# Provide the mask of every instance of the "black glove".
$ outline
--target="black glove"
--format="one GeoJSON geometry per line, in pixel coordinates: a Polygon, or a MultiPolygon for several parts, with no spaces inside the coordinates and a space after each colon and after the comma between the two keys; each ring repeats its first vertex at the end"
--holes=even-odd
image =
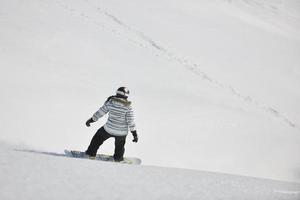
{"type": "Polygon", "coordinates": [[[90,127],[90,123],[96,122],[91,118],[88,120],[87,119],[86,126],[89,127],[90,127]]]}
{"type": "Polygon", "coordinates": [[[134,138],[132,141],[136,143],[138,142],[138,137],[136,129],[135,131],[131,131],[132,134],[134,138]]]}

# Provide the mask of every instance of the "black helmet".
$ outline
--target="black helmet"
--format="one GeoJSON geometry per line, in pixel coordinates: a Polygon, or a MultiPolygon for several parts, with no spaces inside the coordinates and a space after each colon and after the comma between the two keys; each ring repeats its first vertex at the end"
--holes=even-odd
{"type": "Polygon", "coordinates": [[[116,92],[116,96],[119,97],[126,99],[128,98],[129,94],[129,90],[125,87],[120,87],[116,92]]]}

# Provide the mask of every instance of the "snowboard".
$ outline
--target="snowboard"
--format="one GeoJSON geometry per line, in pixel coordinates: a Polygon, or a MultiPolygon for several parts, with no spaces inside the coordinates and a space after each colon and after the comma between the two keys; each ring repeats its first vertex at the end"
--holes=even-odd
{"type": "Polygon", "coordinates": [[[103,161],[114,162],[126,164],[140,165],[142,161],[141,160],[141,159],[133,157],[124,157],[124,160],[119,162],[115,161],[112,155],[101,154],[97,154],[95,158],[91,158],[85,154],[85,152],[73,150],[66,150],[64,151],[66,156],[76,158],[88,159],[95,160],[103,161]]]}

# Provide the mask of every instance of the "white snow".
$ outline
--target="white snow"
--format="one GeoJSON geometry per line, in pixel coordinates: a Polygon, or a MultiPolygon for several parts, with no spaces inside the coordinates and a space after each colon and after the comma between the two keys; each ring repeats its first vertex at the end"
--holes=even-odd
{"type": "MultiPolygon", "coordinates": [[[[105,117],[88,129],[84,123],[118,87],[125,85],[131,90],[140,140],[138,144],[133,144],[129,135],[126,147],[126,155],[140,157],[143,161],[143,166],[136,167],[128,166],[117,166],[111,170],[139,170],[140,176],[150,170],[147,180],[154,184],[156,180],[151,180],[152,170],[165,174],[163,178],[170,182],[177,173],[189,173],[200,189],[195,188],[183,180],[182,187],[166,187],[165,193],[155,193],[158,189],[151,186],[152,195],[174,194],[178,196],[185,186],[193,198],[204,191],[201,176],[208,176],[204,171],[218,172],[300,183],[300,36],[300,6],[297,0],[137,0],[125,1],[115,0],[0,0],[0,140],[42,151],[61,153],[65,149],[85,150],[93,134],[105,121],[105,117]],[[173,167],[185,169],[177,171],[173,167]],[[199,171],[186,171],[191,169],[199,171]]],[[[24,163],[24,171],[18,172],[26,178],[14,182],[12,177],[6,189],[0,189],[1,194],[12,195],[12,199],[23,193],[13,194],[27,180],[28,185],[37,183],[25,194],[30,195],[39,187],[34,172],[39,170],[54,170],[67,165],[77,168],[78,172],[69,172],[65,176],[71,177],[72,173],[78,174],[85,164],[87,172],[96,169],[109,170],[113,167],[109,164],[59,158],[25,152],[17,152],[8,147],[1,150],[1,155],[9,152],[10,156],[3,156],[0,177],[11,175],[12,171],[2,172],[13,167],[13,159],[24,163]],[[44,162],[61,162],[53,169],[48,167],[44,162]],[[31,170],[31,160],[38,167],[26,176],[26,170],[31,170]]],[[[274,194],[279,199],[299,198],[299,190],[289,190],[279,187],[271,191],[261,190],[271,200],[274,194]]],[[[227,198],[242,191],[226,192],[219,185],[218,192],[212,199],[227,198]]],[[[99,151],[103,153],[113,153],[113,141],[109,140],[99,151]]],[[[70,182],[63,174],[57,187],[70,182]]],[[[251,190],[244,198],[259,199],[251,190]]],[[[79,180],[68,187],[84,186],[79,180]]],[[[110,171],[102,175],[100,170],[98,176],[114,176],[110,171]]],[[[50,182],[55,182],[54,173],[49,173],[50,182]]],[[[209,173],[219,181],[225,177],[209,173]]],[[[114,184],[107,179],[106,184],[114,184]]],[[[61,192],[61,200],[66,193],[61,192]]],[[[41,186],[40,191],[47,190],[41,186]]],[[[98,189],[93,187],[91,193],[98,189]]],[[[117,184],[125,185],[126,181],[117,184]]],[[[209,190],[217,186],[213,184],[209,190]]]]}
{"type": "Polygon", "coordinates": [[[1,143],[0,150],[1,162],[0,185],[0,198],[4,200],[17,199],[31,200],[32,199],[62,199],[66,200],[83,199],[152,199],[150,200],[159,199],[198,199],[213,200],[217,199],[232,200],[238,200],[243,199],[248,200],[298,200],[300,196],[300,184],[275,181],[201,171],[155,167],[151,166],[138,166],[97,161],[93,160],[79,159],[64,157],[60,154],[54,154],[43,152],[28,152],[17,146],[15,147],[1,143]]]}

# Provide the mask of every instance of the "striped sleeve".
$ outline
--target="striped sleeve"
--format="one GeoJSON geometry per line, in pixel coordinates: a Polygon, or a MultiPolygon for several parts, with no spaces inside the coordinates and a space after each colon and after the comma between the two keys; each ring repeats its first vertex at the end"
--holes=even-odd
{"type": "Polygon", "coordinates": [[[128,112],[126,114],[126,119],[128,126],[130,130],[131,131],[135,131],[136,129],[136,125],[134,121],[134,115],[132,107],[131,106],[128,108],[128,112]]]}
{"type": "Polygon", "coordinates": [[[93,115],[92,119],[95,121],[96,121],[103,116],[109,111],[108,106],[109,101],[106,101],[102,107],[100,107],[100,109],[93,115]]]}

